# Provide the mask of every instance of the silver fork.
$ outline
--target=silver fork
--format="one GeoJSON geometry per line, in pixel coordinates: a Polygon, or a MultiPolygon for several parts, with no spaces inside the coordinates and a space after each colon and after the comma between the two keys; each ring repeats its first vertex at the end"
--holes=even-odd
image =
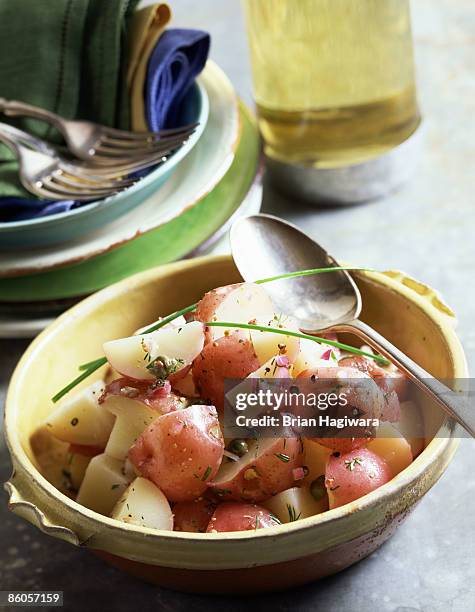
{"type": "MultiPolygon", "coordinates": [[[[118,160],[113,164],[105,166],[100,166],[92,165],[88,162],[78,161],[72,162],[62,157],[63,166],[67,167],[69,163],[73,166],[73,170],[81,170],[88,174],[92,174],[97,177],[110,178],[121,178],[130,174],[144,170],[157,165],[167,160],[167,157],[172,151],[167,151],[163,153],[153,154],[147,157],[137,159],[126,163],[125,160],[118,160]]],[[[30,148],[54,157],[60,157],[56,149],[47,142],[19,129],[7,124],[0,123],[0,129],[8,134],[12,134],[15,138],[30,148]]]]}
{"type": "Polygon", "coordinates": [[[113,165],[119,161],[128,161],[153,155],[162,155],[170,152],[179,147],[186,141],[196,128],[198,124],[192,124],[178,128],[144,133],[123,131],[97,124],[89,121],[65,119],[57,114],[26,103],[0,98],[0,111],[7,116],[25,116],[45,121],[54,126],[63,136],[69,150],[76,158],[103,165],[113,165]]]}
{"type": "Polygon", "coordinates": [[[131,178],[112,178],[94,175],[92,169],[86,169],[64,161],[58,156],[53,154],[45,147],[42,151],[30,149],[24,133],[10,126],[5,129],[4,124],[0,124],[0,140],[12,150],[18,159],[20,167],[19,176],[22,184],[27,190],[43,199],[89,201],[104,198],[128,187],[136,181],[131,178]],[[14,133],[20,132],[20,136],[14,133]]]}

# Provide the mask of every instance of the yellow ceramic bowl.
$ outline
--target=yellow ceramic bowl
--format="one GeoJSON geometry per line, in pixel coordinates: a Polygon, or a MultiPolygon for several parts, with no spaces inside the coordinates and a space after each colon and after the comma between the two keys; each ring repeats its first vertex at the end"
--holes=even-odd
{"type": "MultiPolygon", "coordinates": [[[[6,403],[6,435],[13,463],[13,475],[6,487],[10,494],[10,509],[51,535],[79,546],[86,546],[123,569],[161,585],[187,591],[239,593],[281,589],[305,583],[340,570],[368,555],[385,541],[445,470],[457,447],[454,423],[439,413],[440,437],[432,440],[412,464],[386,485],[350,504],[297,522],[255,532],[221,534],[193,534],[157,531],[120,523],[82,507],[58,491],[38,472],[29,442],[30,435],[52,410],[51,396],[77,373],[77,365],[97,357],[105,340],[123,336],[164,314],[194,302],[208,289],[241,280],[230,257],[208,257],[165,266],[134,276],[88,298],[64,314],[32,343],[18,365],[11,382],[6,403]]],[[[364,303],[363,318],[437,377],[450,379],[467,377],[464,354],[453,328],[453,314],[429,288],[398,273],[368,274],[357,277],[364,303]]]]}

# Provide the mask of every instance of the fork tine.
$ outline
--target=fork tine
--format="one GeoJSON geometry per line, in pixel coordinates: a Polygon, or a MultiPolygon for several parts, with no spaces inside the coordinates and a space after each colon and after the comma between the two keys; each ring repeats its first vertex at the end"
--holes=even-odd
{"type": "MultiPolygon", "coordinates": [[[[118,163],[114,162],[104,163],[92,166],[87,161],[87,166],[83,166],[86,169],[94,172],[95,178],[114,179],[114,178],[126,175],[146,169],[164,162],[167,158],[167,155],[159,154],[136,160],[129,163],[118,163]]],[[[129,179],[133,181],[135,179],[129,179]]]]}
{"type": "Polygon", "coordinates": [[[143,142],[119,140],[106,136],[102,137],[94,148],[97,150],[97,148],[103,145],[113,147],[118,149],[122,149],[126,152],[143,151],[154,150],[165,147],[171,147],[175,145],[180,145],[188,139],[192,132],[181,135],[169,137],[162,139],[143,142]]]}
{"type": "Polygon", "coordinates": [[[69,175],[63,172],[61,174],[57,173],[54,176],[55,180],[66,186],[72,187],[78,189],[88,189],[92,191],[104,189],[118,189],[125,188],[133,184],[135,181],[134,179],[116,180],[104,177],[101,182],[94,183],[88,182],[85,177],[79,177],[76,175],[69,175]]]}
{"type": "Polygon", "coordinates": [[[183,133],[189,131],[194,131],[199,124],[199,122],[195,122],[178,128],[168,129],[152,132],[130,132],[102,126],[103,133],[109,136],[125,140],[136,140],[141,141],[149,139],[158,139],[183,133]]]}
{"type": "Polygon", "coordinates": [[[75,193],[73,195],[70,191],[62,189],[57,189],[53,186],[45,186],[43,182],[39,181],[35,183],[24,183],[24,186],[31,192],[43,199],[60,200],[66,200],[89,201],[94,200],[99,198],[97,194],[83,194],[75,193]]]}
{"type": "Polygon", "coordinates": [[[56,177],[52,176],[47,176],[42,180],[42,184],[48,189],[66,195],[71,199],[75,199],[76,195],[82,196],[81,195],[99,198],[102,196],[106,196],[121,190],[119,189],[112,189],[108,188],[100,189],[75,189],[70,187],[66,187],[56,180],[56,177]]]}
{"type": "Polygon", "coordinates": [[[158,141],[156,145],[144,147],[133,147],[135,148],[118,146],[113,142],[102,141],[94,147],[95,155],[99,153],[110,154],[115,156],[130,157],[136,157],[143,156],[147,154],[151,154],[170,151],[180,147],[184,142],[182,138],[178,138],[166,143],[161,143],[158,141]]]}
{"type": "Polygon", "coordinates": [[[80,166],[79,164],[71,164],[61,161],[56,172],[67,176],[68,178],[77,182],[83,182],[88,184],[101,186],[109,182],[119,186],[122,185],[127,185],[136,180],[127,176],[128,172],[116,172],[114,176],[108,177],[100,174],[96,174],[96,169],[99,170],[102,168],[93,167],[89,165],[80,166]]]}

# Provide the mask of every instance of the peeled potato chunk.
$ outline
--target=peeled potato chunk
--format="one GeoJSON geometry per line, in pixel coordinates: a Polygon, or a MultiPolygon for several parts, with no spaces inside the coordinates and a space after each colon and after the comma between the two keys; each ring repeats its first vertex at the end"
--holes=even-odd
{"type": "Polygon", "coordinates": [[[413,457],[411,447],[409,443],[399,431],[395,427],[388,423],[383,423],[378,429],[375,438],[369,442],[367,448],[386,461],[392,473],[393,478],[412,463],[413,457]]]}
{"type": "Polygon", "coordinates": [[[128,487],[114,507],[111,514],[112,518],[123,522],[154,529],[169,530],[173,530],[173,515],[168,500],[158,487],[148,480],[144,478],[138,477],[128,487]]]}
{"type": "Polygon", "coordinates": [[[51,433],[57,438],[71,444],[105,447],[113,425],[115,417],[101,406],[98,401],[104,389],[103,381],[98,381],[67,399],[62,401],[56,410],[49,415],[46,425],[51,433]]]}
{"type": "MultiPolygon", "coordinates": [[[[292,365],[299,354],[300,344],[300,339],[296,337],[279,334],[266,331],[250,330],[249,334],[256,354],[261,366],[269,361],[273,356],[278,355],[286,356],[292,365]]],[[[275,315],[265,318],[256,318],[255,324],[266,327],[271,327],[293,331],[299,331],[297,323],[290,318],[284,315],[275,315]]]]}
{"type": "MultiPolygon", "coordinates": [[[[272,301],[262,286],[254,283],[241,283],[217,288],[205,294],[196,309],[196,318],[201,322],[214,321],[245,323],[260,317],[265,316],[274,311],[272,301]]],[[[207,341],[217,340],[234,329],[219,327],[210,327],[207,331],[207,341]]]]}
{"type": "Polygon", "coordinates": [[[293,364],[293,373],[295,377],[306,370],[335,366],[336,362],[335,353],[330,345],[321,344],[308,339],[300,339],[299,352],[293,364]]]}
{"type": "MultiPolygon", "coordinates": [[[[155,376],[149,367],[159,355],[183,361],[183,377],[188,372],[188,367],[203,348],[204,340],[204,331],[202,323],[195,321],[179,327],[163,328],[149,334],[133,336],[107,342],[103,346],[104,352],[111,366],[122,375],[132,379],[141,380],[154,380],[155,376]]],[[[175,375],[177,378],[178,370],[175,375]]]]}
{"type": "Polygon", "coordinates": [[[129,450],[143,431],[160,416],[160,413],[141,402],[130,398],[110,395],[103,404],[104,408],[108,410],[117,417],[104,452],[109,456],[122,461],[125,461],[129,450]]]}
{"type": "Polygon", "coordinates": [[[91,459],[86,471],[85,475],[78,493],[76,501],[86,507],[104,515],[109,515],[115,505],[127,487],[130,481],[125,473],[124,462],[110,457],[105,454],[101,454],[91,459]]]}
{"type": "Polygon", "coordinates": [[[311,439],[304,439],[304,464],[307,468],[308,472],[303,481],[303,483],[309,485],[317,478],[325,474],[326,464],[332,451],[328,448],[311,439]]]}
{"type": "Polygon", "coordinates": [[[328,499],[325,494],[318,500],[315,499],[307,487],[292,487],[272,497],[262,504],[266,508],[278,518],[281,523],[288,523],[300,519],[306,518],[323,512],[328,509],[328,499]]]}

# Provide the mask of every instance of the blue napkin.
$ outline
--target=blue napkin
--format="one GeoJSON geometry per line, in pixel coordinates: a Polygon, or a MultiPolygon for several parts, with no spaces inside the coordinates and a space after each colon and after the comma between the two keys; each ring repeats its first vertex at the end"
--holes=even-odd
{"type": "Polygon", "coordinates": [[[7,222],[20,221],[37,218],[57,213],[68,211],[76,207],[77,203],[73,201],[51,201],[36,199],[28,199],[9,197],[0,198],[0,222],[7,222]]]}
{"type": "Polygon", "coordinates": [[[204,68],[210,48],[210,35],[204,31],[189,29],[168,29],[161,36],[149,60],[145,90],[145,99],[146,117],[150,130],[155,131],[165,128],[173,128],[179,126],[179,121],[182,101],[198,75],[204,68]]]}

